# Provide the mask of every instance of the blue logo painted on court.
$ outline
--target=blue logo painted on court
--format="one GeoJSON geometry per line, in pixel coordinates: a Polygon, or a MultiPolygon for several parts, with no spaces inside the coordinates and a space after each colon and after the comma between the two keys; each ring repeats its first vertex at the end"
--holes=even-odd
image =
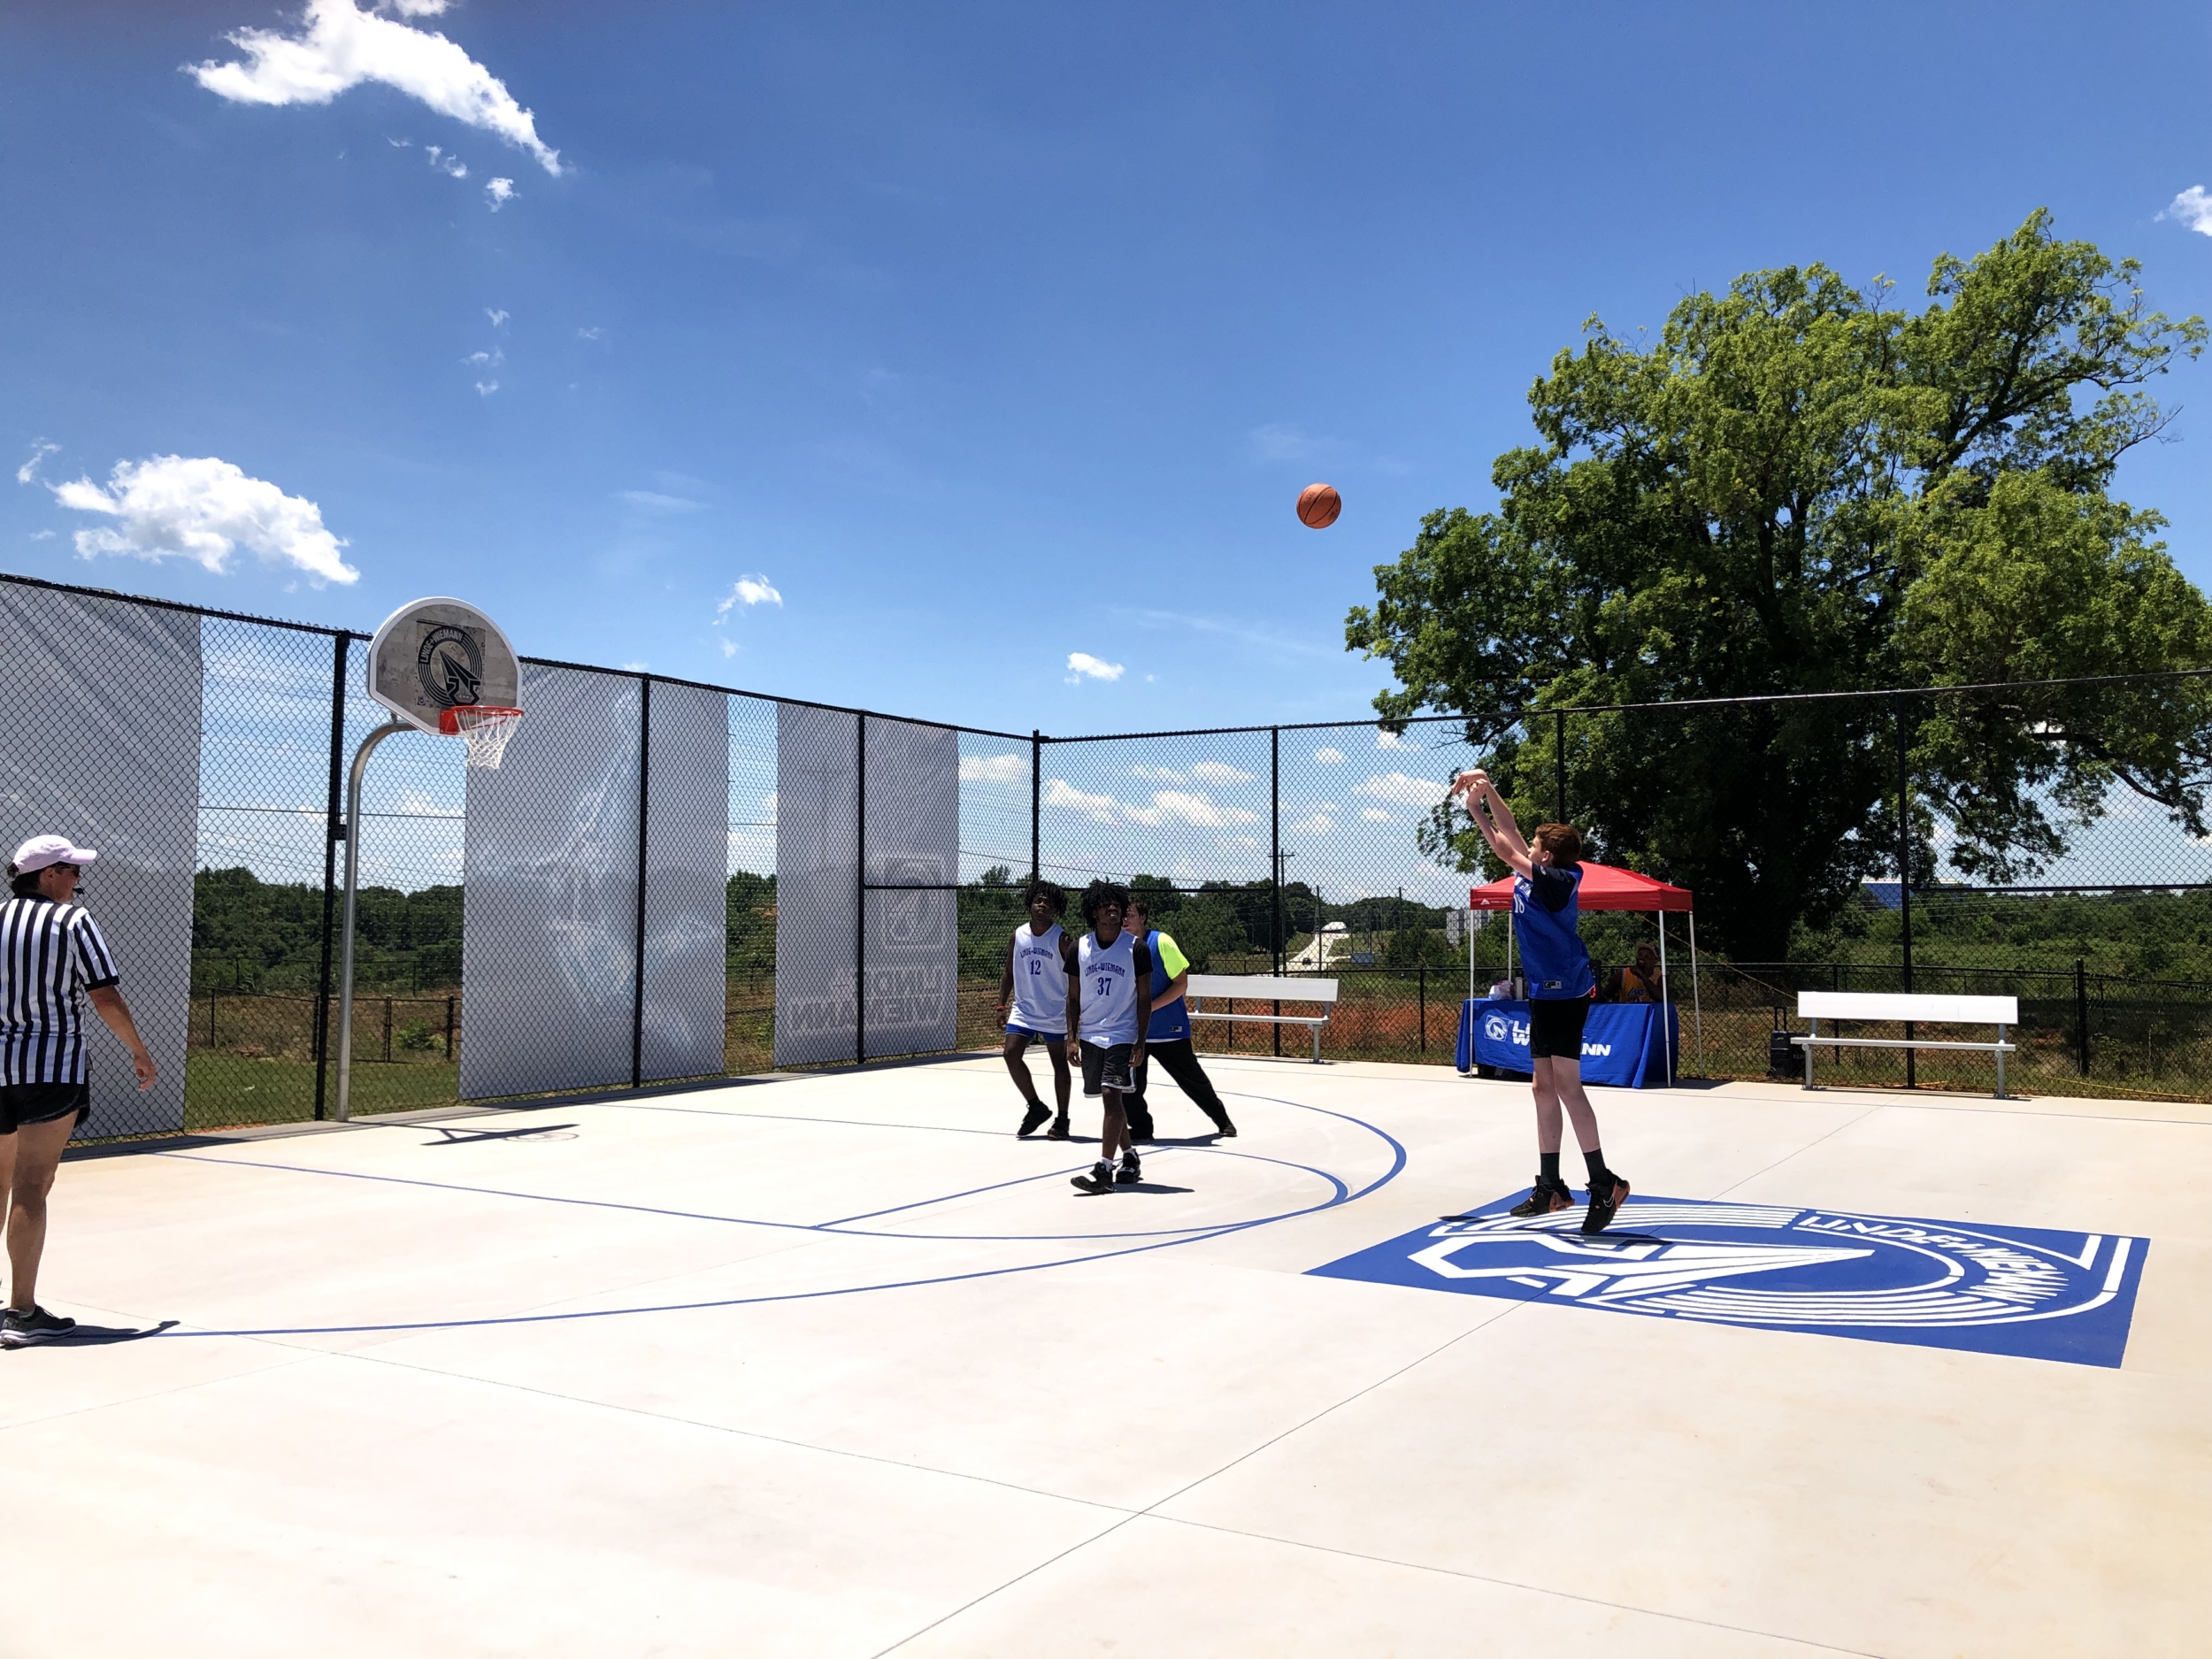
{"type": "Polygon", "coordinates": [[[1578,1210],[1531,1220],[1505,1214],[1518,1192],[1482,1210],[1417,1231],[1311,1271],[1320,1275],[1638,1315],[1778,1329],[2115,1367],[2122,1363],[2148,1241],[2140,1238],[1953,1223],[1783,1206],[1632,1196],[1605,1234],[1583,1236],[1578,1210]]]}

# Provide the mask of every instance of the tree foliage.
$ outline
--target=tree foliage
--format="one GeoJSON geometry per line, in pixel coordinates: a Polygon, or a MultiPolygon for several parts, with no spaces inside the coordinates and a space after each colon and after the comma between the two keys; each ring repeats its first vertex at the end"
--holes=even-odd
{"type": "MultiPolygon", "coordinates": [[[[1822,265],[1761,272],[1678,303],[1656,340],[1628,340],[1594,320],[1529,394],[1539,442],[1498,457],[1496,511],[1432,512],[1401,559],[1377,569],[1378,601],[1348,618],[1348,646],[1388,663],[1399,684],[1375,700],[1386,719],[1434,710],[1459,715],[1518,810],[1550,817],[1561,725],[1533,710],[2141,672],[2212,664],[2212,611],[2154,540],[2164,521],[2108,495],[2117,460],[2169,422],[2145,385],[2205,344],[2205,325],[2148,310],[2134,264],[2056,237],[2042,211],[1973,260],[1938,259],[1922,311],[1897,303],[1886,282],[1857,288],[1822,265]]],[[[2201,680],[1978,692],[1898,703],[1861,697],[1576,716],[1564,724],[1571,810],[1606,857],[1692,886],[1720,942],[1745,956],[1778,956],[1794,920],[1821,925],[1868,873],[1894,871],[1898,718],[1915,786],[1911,826],[1924,874],[1939,819],[1953,866],[1986,879],[2020,879],[2050,862],[2119,783],[2202,834],[2212,770],[2212,699],[2201,680]]],[[[1430,825],[1428,850],[1466,869],[1480,867],[1479,842],[1449,805],[1430,825]]]]}

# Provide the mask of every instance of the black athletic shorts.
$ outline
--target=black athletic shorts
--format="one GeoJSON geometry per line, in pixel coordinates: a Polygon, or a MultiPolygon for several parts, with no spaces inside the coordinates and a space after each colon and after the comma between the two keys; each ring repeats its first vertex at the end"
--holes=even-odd
{"type": "Polygon", "coordinates": [[[88,1118],[90,1110],[88,1085],[82,1083],[49,1083],[0,1085],[0,1136],[12,1133],[20,1126],[50,1122],[73,1111],[79,1126],[88,1118]]]}
{"type": "Polygon", "coordinates": [[[1530,1050],[1532,1057],[1571,1058],[1579,1062],[1586,1019],[1592,1002],[1586,997],[1531,1000],[1530,1050]]]}
{"type": "Polygon", "coordinates": [[[1100,1096],[1108,1087],[1118,1093],[1128,1093],[1133,1087],[1130,1071],[1133,1044],[1123,1043],[1102,1047],[1086,1041],[1079,1043],[1084,1087],[1083,1093],[1087,1097],[1100,1096]]]}

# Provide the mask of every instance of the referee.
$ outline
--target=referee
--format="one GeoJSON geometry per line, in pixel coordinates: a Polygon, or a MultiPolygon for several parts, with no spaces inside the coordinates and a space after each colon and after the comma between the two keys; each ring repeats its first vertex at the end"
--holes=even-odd
{"type": "Polygon", "coordinates": [[[119,975],[104,941],[89,915],[73,902],[85,867],[97,856],[59,835],[42,835],[19,847],[8,871],[14,896],[0,905],[0,1186],[7,1199],[6,1239],[11,1271],[8,1305],[0,1317],[0,1347],[20,1348],[56,1340],[73,1328],[74,1319],[54,1316],[36,1305],[36,1281],[47,1232],[47,1199],[66,1141],[89,1114],[81,989],[104,1022],[130,1050],[140,1089],[152,1086],[157,1070],[117,987],[119,975]]]}

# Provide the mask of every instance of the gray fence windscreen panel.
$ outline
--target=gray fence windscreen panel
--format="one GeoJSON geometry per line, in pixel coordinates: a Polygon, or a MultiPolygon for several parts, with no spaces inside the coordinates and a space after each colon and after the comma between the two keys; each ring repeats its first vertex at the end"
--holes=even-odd
{"type": "Polygon", "coordinates": [[[856,716],[825,709],[786,703],[778,705],[775,809],[777,906],[774,1058],[778,1065],[846,1063],[856,1057],[858,1038],[854,1002],[857,933],[858,795],[856,716]]]}
{"type": "Polygon", "coordinates": [[[647,1080],[718,1074],[724,1071],[727,972],[729,733],[726,694],[695,687],[657,682],[652,685],[648,746],[648,820],[641,1075],[647,1080]]]}
{"type": "Polygon", "coordinates": [[[867,722],[866,1053],[871,1056],[934,1052],[956,1048],[957,926],[956,913],[960,826],[958,733],[944,727],[872,718],[867,722]]]}
{"type": "Polygon", "coordinates": [[[203,656],[198,615],[61,592],[0,585],[0,703],[9,733],[0,753],[0,858],[34,833],[63,833],[100,853],[84,881],[83,900],[117,957],[123,991],[160,1074],[152,1090],[139,1094],[127,1054],[86,1010],[93,1116],[80,1133],[90,1137],[180,1130],[184,1118],[200,760],[203,656]]]}
{"type": "Polygon", "coordinates": [[[636,985],[640,682],[636,678],[524,664],[520,697],[526,714],[499,770],[468,772],[463,944],[465,985],[457,1094],[468,1099],[628,1083],[631,1076],[636,985]]]}

